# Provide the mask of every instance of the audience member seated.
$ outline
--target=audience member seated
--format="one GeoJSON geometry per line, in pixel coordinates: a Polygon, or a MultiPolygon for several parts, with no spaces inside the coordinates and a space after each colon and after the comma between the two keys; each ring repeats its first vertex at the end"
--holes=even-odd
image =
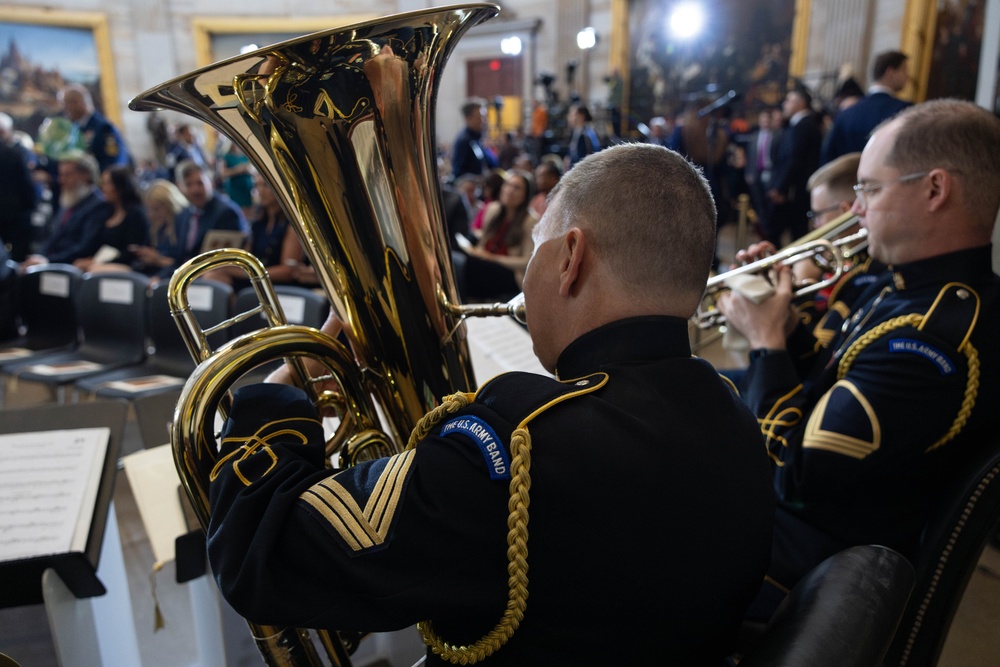
{"type": "Polygon", "coordinates": [[[152,181],[145,191],[144,198],[150,225],[149,244],[129,248],[135,258],[131,266],[117,265],[123,270],[131,269],[154,277],[160,275],[163,270],[173,265],[174,259],[169,256],[169,251],[177,245],[176,216],[190,205],[187,199],[173,183],[164,179],[157,179],[152,181]]]}
{"type": "Polygon", "coordinates": [[[501,188],[505,181],[507,176],[505,171],[494,169],[489,172],[483,180],[479,198],[481,203],[472,222],[472,231],[478,235],[482,233],[486,207],[491,203],[496,201],[499,196],[501,188]]]}
{"type": "Polygon", "coordinates": [[[225,195],[215,193],[210,173],[207,168],[192,161],[186,161],[177,166],[177,185],[191,204],[178,214],[175,219],[176,239],[174,244],[160,253],[172,260],[170,264],[164,266],[159,273],[160,278],[168,277],[177,267],[200,253],[207,233],[214,230],[237,231],[249,236],[249,227],[240,208],[225,195]]]}
{"type": "Polygon", "coordinates": [[[100,246],[105,222],[113,214],[113,207],[96,186],[99,177],[98,164],[94,157],[77,149],[68,153],[61,158],[57,166],[60,190],[59,207],[52,219],[49,234],[39,254],[30,255],[22,264],[22,269],[35,265],[47,263],[71,263],[80,258],[92,256],[100,246]]]}
{"type": "MultiPolygon", "coordinates": [[[[297,282],[304,255],[303,249],[294,227],[288,220],[270,185],[259,176],[256,181],[259,203],[255,210],[251,224],[251,234],[245,246],[247,250],[263,263],[272,282],[276,284],[292,284],[297,282]]],[[[230,284],[237,291],[251,284],[245,271],[237,267],[224,267],[207,273],[205,277],[230,284]]]]}
{"type": "Polygon", "coordinates": [[[825,348],[814,342],[815,359],[807,369],[799,366],[799,351],[787,344],[788,324],[794,325],[790,269],[778,269],[774,296],[757,304],[737,294],[723,295],[718,302],[730,325],[744,334],[751,344],[750,363],[741,395],[757,416],[774,462],[774,485],[779,502],[769,580],[749,615],[765,619],[783,595],[804,573],[831,554],[851,545],[882,544],[912,557],[925,523],[972,453],[994,444],[1000,424],[1000,347],[1000,279],[992,271],[991,235],[1000,199],[1000,119],[968,101],[938,100],[910,107],[877,128],[861,154],[854,207],[868,233],[870,255],[890,267],[854,301],[843,326],[825,348]]]}
{"type": "Polygon", "coordinates": [[[217,140],[222,144],[221,153],[217,158],[216,170],[226,195],[242,208],[245,214],[249,217],[254,203],[254,170],[248,158],[236,143],[220,134],[217,140]]]}
{"type": "Polygon", "coordinates": [[[130,248],[149,244],[150,226],[135,177],[129,167],[116,166],[105,170],[101,178],[101,190],[107,200],[113,207],[113,212],[105,222],[99,237],[99,246],[95,254],[75,260],[73,264],[85,272],[101,270],[101,267],[112,262],[130,266],[135,261],[136,257],[130,248]]]}
{"type": "Polygon", "coordinates": [[[530,201],[529,208],[536,218],[540,219],[545,212],[549,194],[562,177],[562,171],[556,155],[542,160],[534,170],[534,175],[537,191],[530,201]]]}
{"type": "Polygon", "coordinates": [[[178,176],[178,168],[184,161],[191,161],[203,167],[207,167],[207,162],[192,128],[189,124],[183,123],[176,126],[173,130],[173,137],[165,156],[165,165],[170,178],[176,181],[178,176]]]}
{"type": "Polygon", "coordinates": [[[476,246],[468,250],[469,257],[466,263],[465,274],[464,295],[471,300],[510,298],[520,292],[523,273],[533,249],[531,231],[537,220],[528,207],[534,188],[531,175],[517,171],[511,173],[500,188],[499,199],[486,206],[482,234],[476,246]]]}

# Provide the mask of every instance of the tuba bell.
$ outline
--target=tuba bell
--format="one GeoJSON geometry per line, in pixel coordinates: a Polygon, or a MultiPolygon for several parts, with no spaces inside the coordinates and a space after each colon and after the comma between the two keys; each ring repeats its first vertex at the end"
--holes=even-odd
{"type": "MultiPolygon", "coordinates": [[[[361,432],[342,439],[375,442],[375,452],[400,450],[417,421],[449,393],[471,390],[475,385],[463,320],[468,314],[524,313],[521,304],[498,304],[472,313],[459,305],[443,218],[433,117],[442,69],[460,37],[473,26],[498,14],[497,5],[472,4],[412,12],[304,36],[216,63],[142,93],[128,105],[135,111],[172,110],[196,117],[225,134],[239,146],[272,188],[302,241],[335,314],[343,321],[347,347],[314,329],[281,325],[280,307],[273,302],[264,309],[278,317],[277,327],[245,335],[212,352],[183,326],[191,318],[183,291],[197,276],[240,253],[224,252],[198,258],[178,269],[171,282],[171,308],[199,365],[185,385],[176,409],[171,437],[176,467],[204,528],[209,518],[208,484],[217,456],[213,428],[216,407],[224,408],[227,381],[274,356],[319,358],[343,387],[344,423],[354,423],[361,432]],[[378,421],[385,421],[388,434],[378,432],[378,421]]],[[[250,625],[268,665],[321,665],[307,630],[250,625]]],[[[319,636],[333,665],[350,665],[349,653],[361,637],[330,632],[319,636]]],[[[254,262],[237,256],[237,262],[251,267],[254,262]]],[[[253,284],[263,281],[254,267],[253,284]]]]}

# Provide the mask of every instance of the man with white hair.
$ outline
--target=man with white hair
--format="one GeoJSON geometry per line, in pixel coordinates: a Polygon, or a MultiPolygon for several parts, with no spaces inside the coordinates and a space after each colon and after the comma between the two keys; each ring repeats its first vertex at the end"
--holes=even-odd
{"type": "Polygon", "coordinates": [[[100,239],[104,224],[113,212],[113,207],[104,197],[97,186],[99,175],[97,162],[94,157],[82,151],[77,150],[66,154],[59,161],[57,167],[60,190],[59,207],[51,221],[49,235],[39,254],[30,255],[22,264],[22,268],[45,263],[71,263],[78,258],[92,256],[101,246],[100,239]]]}

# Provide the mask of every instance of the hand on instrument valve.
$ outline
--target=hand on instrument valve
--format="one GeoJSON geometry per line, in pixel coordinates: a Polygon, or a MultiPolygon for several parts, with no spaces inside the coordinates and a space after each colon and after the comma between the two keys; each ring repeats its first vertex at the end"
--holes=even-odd
{"type": "MultiPolygon", "coordinates": [[[[267,376],[263,382],[279,384],[286,384],[296,386],[300,385],[292,368],[287,361],[267,376]]],[[[343,323],[332,309],[320,330],[336,340],[343,329],[343,323]]],[[[300,359],[310,377],[317,377],[329,374],[329,370],[318,361],[307,357],[301,357],[300,359]]],[[[335,379],[316,384],[317,391],[328,391],[340,392],[340,386],[335,379]]]]}
{"type": "Polygon", "coordinates": [[[738,251],[735,257],[736,263],[730,267],[734,269],[765,258],[774,254],[777,250],[773,243],[766,241],[762,241],[751,245],[744,249],[738,251]]]}
{"type": "Polygon", "coordinates": [[[794,310],[791,306],[793,276],[790,267],[779,265],[774,268],[774,295],[760,303],[756,304],[742,295],[730,291],[720,295],[717,302],[718,307],[726,318],[727,323],[745,336],[750,344],[751,348],[784,349],[786,345],[785,340],[794,328],[798,320],[794,310]]]}

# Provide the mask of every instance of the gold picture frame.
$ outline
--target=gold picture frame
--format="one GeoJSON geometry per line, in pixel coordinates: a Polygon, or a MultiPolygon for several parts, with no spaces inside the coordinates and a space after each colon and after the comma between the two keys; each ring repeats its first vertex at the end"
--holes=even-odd
{"type": "MultiPolygon", "coordinates": [[[[33,67],[32,62],[41,65],[44,75],[33,78],[48,81],[54,89],[58,83],[81,83],[91,90],[96,106],[116,126],[121,126],[121,114],[110,40],[107,14],[99,12],[71,11],[42,8],[2,6],[0,10],[0,36],[12,36],[19,49],[18,54],[27,67],[33,67]],[[64,72],[76,72],[71,76],[62,76],[64,72]],[[65,57],[61,57],[63,46],[66,50],[65,57]],[[33,44],[44,44],[35,49],[33,44]]],[[[0,91],[0,109],[13,117],[17,127],[35,136],[41,115],[55,115],[59,109],[54,90],[27,90],[15,83],[9,91],[0,91]]],[[[4,55],[10,47],[6,38],[0,42],[4,55]]]]}
{"type": "Polygon", "coordinates": [[[254,43],[261,47],[275,43],[275,40],[259,40],[259,36],[283,36],[280,41],[377,18],[378,14],[351,14],[349,15],[293,18],[279,17],[256,17],[238,18],[226,16],[214,16],[196,17],[192,19],[193,40],[197,66],[202,67],[236,54],[230,53],[219,53],[212,45],[218,36],[244,36],[247,44],[254,43]]]}

